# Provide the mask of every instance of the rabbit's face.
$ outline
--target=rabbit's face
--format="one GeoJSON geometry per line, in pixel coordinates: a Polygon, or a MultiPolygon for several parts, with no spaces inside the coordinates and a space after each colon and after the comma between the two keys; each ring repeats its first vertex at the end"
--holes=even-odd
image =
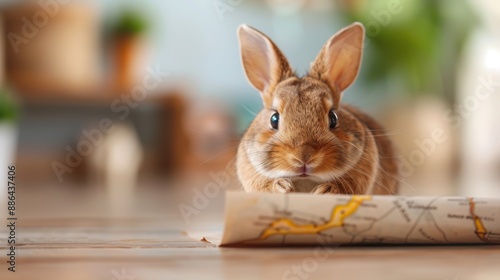
{"type": "Polygon", "coordinates": [[[353,116],[345,110],[339,110],[339,105],[334,103],[333,96],[328,86],[319,80],[310,77],[300,78],[292,77],[280,83],[276,86],[270,106],[262,111],[255,120],[260,125],[252,126],[251,133],[255,134],[255,139],[250,139],[252,145],[247,145],[250,162],[259,173],[270,178],[306,178],[318,182],[328,181],[341,175],[351,168],[360,157],[363,149],[365,135],[362,124],[353,116]]]}
{"type": "Polygon", "coordinates": [[[295,75],[286,58],[272,41],[259,31],[244,25],[238,29],[238,33],[243,67],[248,80],[261,94],[265,108],[252,123],[240,145],[240,149],[245,152],[251,166],[240,168],[241,172],[264,175],[269,178],[287,177],[292,178],[307,178],[313,181],[322,182],[329,181],[343,174],[357,162],[364,150],[365,134],[362,123],[348,111],[339,106],[343,91],[353,83],[357,75],[361,61],[364,30],[362,24],[356,23],[340,31],[327,41],[312,64],[308,75],[300,78],[295,75]]]}

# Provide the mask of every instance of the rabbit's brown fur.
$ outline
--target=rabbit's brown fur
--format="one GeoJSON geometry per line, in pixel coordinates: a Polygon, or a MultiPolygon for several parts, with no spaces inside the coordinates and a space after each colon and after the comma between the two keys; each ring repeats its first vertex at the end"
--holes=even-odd
{"type": "Polygon", "coordinates": [[[342,30],[329,40],[313,63],[309,74],[303,77],[297,77],[290,67],[287,60],[271,40],[261,33],[246,26],[240,27],[239,35],[243,64],[248,79],[261,94],[264,102],[264,109],[257,115],[242,139],[238,150],[237,161],[237,174],[246,191],[286,192],[296,191],[320,193],[373,194],[396,194],[398,182],[397,176],[398,170],[391,142],[385,134],[382,127],[373,119],[354,107],[340,103],[343,91],[353,82],[358,72],[361,59],[364,28],[358,22],[342,30]],[[330,128],[329,111],[335,112],[338,117],[338,127],[330,128]],[[279,113],[279,128],[273,129],[270,124],[270,118],[274,113],[279,113]]]}

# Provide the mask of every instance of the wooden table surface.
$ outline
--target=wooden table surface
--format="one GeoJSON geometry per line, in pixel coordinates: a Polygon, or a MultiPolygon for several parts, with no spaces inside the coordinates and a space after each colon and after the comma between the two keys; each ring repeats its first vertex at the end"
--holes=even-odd
{"type": "Polygon", "coordinates": [[[116,280],[145,279],[386,279],[500,279],[500,246],[404,246],[382,247],[329,247],[257,248],[218,248],[210,244],[194,240],[185,235],[185,230],[202,229],[213,229],[221,226],[222,194],[210,201],[209,205],[187,223],[178,212],[179,203],[190,203],[194,194],[190,191],[180,193],[168,191],[158,186],[140,189],[131,195],[123,195],[117,199],[102,190],[87,190],[60,186],[27,188],[18,193],[16,273],[7,271],[6,254],[6,227],[2,225],[0,279],[112,279],[116,280]],[[120,201],[129,201],[126,206],[120,201]]]}

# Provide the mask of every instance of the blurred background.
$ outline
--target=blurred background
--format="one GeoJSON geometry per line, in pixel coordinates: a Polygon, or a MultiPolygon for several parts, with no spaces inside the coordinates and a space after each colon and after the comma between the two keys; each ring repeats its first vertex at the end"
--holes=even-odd
{"type": "MultiPolygon", "coordinates": [[[[246,81],[240,62],[236,30],[238,25],[246,23],[266,33],[282,50],[299,74],[304,74],[326,40],[344,26],[358,20],[366,26],[367,34],[361,74],[355,84],[344,94],[344,100],[372,114],[388,129],[388,133],[395,142],[402,165],[401,195],[459,195],[500,196],[500,6],[497,0],[468,1],[464,0],[422,1],[400,0],[269,0],[123,1],[113,0],[91,1],[5,1],[1,2],[0,112],[0,163],[4,172],[9,164],[17,165],[17,184],[21,206],[39,215],[63,214],[68,208],[85,215],[94,211],[110,211],[119,214],[132,205],[154,209],[166,203],[182,212],[181,205],[192,206],[199,197],[222,197],[223,191],[239,188],[233,165],[239,137],[262,106],[259,94],[246,81]],[[64,209],[57,204],[70,197],[74,203],[64,209]]],[[[6,188],[0,196],[6,198],[6,188]]]]}

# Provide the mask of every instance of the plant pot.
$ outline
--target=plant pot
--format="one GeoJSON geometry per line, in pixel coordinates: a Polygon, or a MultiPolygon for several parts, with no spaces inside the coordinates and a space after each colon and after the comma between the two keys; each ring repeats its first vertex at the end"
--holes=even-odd
{"type": "Polygon", "coordinates": [[[16,1],[9,5],[2,7],[2,18],[4,25],[3,35],[4,51],[4,62],[2,66],[5,70],[5,79],[11,87],[18,89],[18,93],[38,97],[42,95],[50,95],[56,92],[63,92],[68,95],[75,94],[88,94],[87,89],[94,89],[100,82],[99,64],[100,46],[99,34],[100,27],[97,23],[97,15],[94,6],[88,1],[72,1],[66,5],[60,5],[53,1],[27,1],[16,1]],[[8,43],[11,35],[16,34],[20,39],[15,39],[12,44],[8,43]],[[48,12],[52,9],[52,3],[57,7],[57,12],[48,12]],[[44,21],[45,17],[47,24],[42,24],[38,21],[44,21]]]}
{"type": "Polygon", "coordinates": [[[136,85],[142,76],[145,69],[145,54],[145,45],[144,40],[141,36],[133,35],[129,35],[127,36],[123,36],[116,38],[114,47],[115,59],[115,84],[117,91],[121,94],[128,91],[136,85]]]}

